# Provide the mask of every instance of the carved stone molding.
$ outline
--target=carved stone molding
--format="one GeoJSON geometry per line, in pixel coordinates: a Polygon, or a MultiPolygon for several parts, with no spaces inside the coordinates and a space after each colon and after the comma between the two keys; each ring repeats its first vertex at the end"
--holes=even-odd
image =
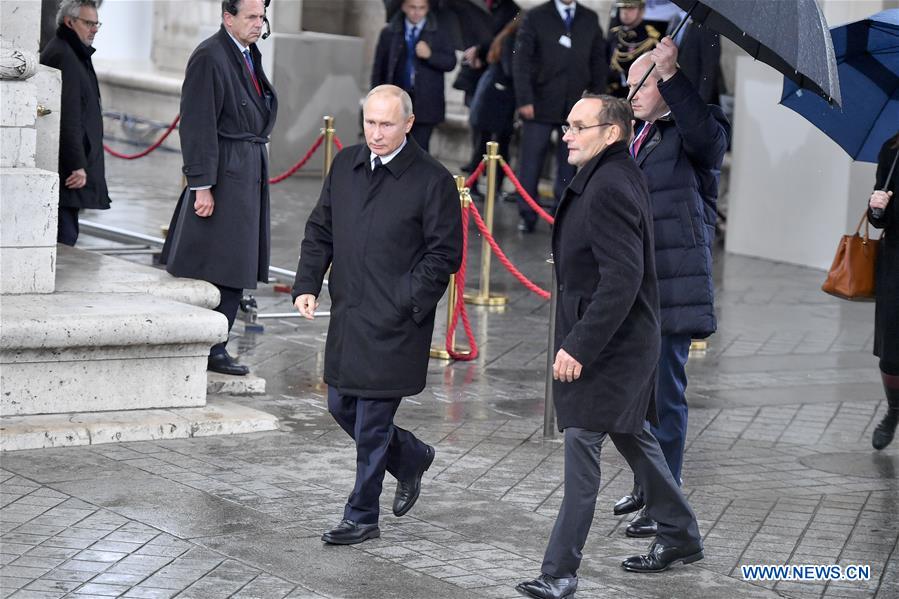
{"type": "Polygon", "coordinates": [[[0,51],[0,79],[4,80],[27,79],[33,76],[37,72],[38,59],[37,54],[17,49],[4,46],[0,51]]]}

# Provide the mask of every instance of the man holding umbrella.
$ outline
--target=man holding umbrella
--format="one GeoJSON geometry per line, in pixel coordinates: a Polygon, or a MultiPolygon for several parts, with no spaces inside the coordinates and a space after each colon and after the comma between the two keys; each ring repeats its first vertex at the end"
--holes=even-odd
{"type": "MultiPolygon", "coordinates": [[[[692,339],[708,337],[716,330],[712,274],[712,243],[714,238],[719,175],[731,128],[719,107],[704,103],[693,84],[677,67],[677,47],[670,37],[665,37],[653,51],[638,58],[629,70],[628,83],[633,90],[654,63],[656,67],[631,99],[635,117],[643,122],[630,146],[630,152],[646,177],[651,197],[661,317],[661,352],[659,357],[656,396],[659,423],[651,429],[662,449],[674,480],[680,482],[687,428],[688,409],[685,394],[687,380],[685,368],[692,339]]],[[[658,531],[657,523],[643,512],[625,529],[629,537],[654,537],[658,531]]],[[[642,509],[644,501],[642,492],[635,483],[634,492],[617,502],[614,513],[623,514],[642,509]]]]}

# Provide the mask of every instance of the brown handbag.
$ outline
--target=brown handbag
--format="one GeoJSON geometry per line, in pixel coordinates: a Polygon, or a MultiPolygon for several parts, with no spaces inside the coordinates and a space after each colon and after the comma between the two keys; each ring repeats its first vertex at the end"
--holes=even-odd
{"type": "Polygon", "coordinates": [[[840,298],[855,301],[873,301],[875,294],[875,270],[879,240],[869,238],[869,226],[866,210],[854,234],[842,236],[834,259],[822,288],[824,292],[840,298]],[[863,223],[865,227],[864,238],[859,234],[863,223]]]}

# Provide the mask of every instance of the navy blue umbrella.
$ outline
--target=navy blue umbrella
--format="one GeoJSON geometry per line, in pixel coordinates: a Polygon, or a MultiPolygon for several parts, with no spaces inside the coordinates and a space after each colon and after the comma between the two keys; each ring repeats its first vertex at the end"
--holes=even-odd
{"type": "Polygon", "coordinates": [[[842,147],[853,159],[866,162],[877,162],[877,155],[882,145],[899,127],[899,9],[886,10],[860,21],[831,29],[842,95],[842,107],[833,107],[817,95],[799,89],[793,81],[785,78],[781,103],[802,115],[842,147]]]}

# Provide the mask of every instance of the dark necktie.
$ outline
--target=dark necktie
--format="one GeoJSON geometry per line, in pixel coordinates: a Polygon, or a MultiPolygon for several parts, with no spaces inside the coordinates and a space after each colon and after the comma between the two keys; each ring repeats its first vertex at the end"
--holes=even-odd
{"type": "Polygon", "coordinates": [[[414,88],[415,70],[415,48],[417,41],[417,26],[413,26],[408,29],[406,36],[406,60],[404,78],[403,84],[400,86],[409,91],[414,88]]]}
{"type": "Polygon", "coordinates": [[[249,49],[243,50],[243,55],[253,83],[254,87],[259,95],[262,95],[261,88],[259,84],[255,74],[255,70],[252,59],[251,54],[249,49]]]}
{"type": "Polygon", "coordinates": [[[383,166],[383,164],[380,157],[376,156],[372,162],[372,171],[374,172],[376,171],[383,166]]]}
{"type": "Polygon", "coordinates": [[[571,27],[573,19],[573,8],[565,8],[565,15],[564,22],[567,32],[570,33],[571,31],[571,27]]]}

